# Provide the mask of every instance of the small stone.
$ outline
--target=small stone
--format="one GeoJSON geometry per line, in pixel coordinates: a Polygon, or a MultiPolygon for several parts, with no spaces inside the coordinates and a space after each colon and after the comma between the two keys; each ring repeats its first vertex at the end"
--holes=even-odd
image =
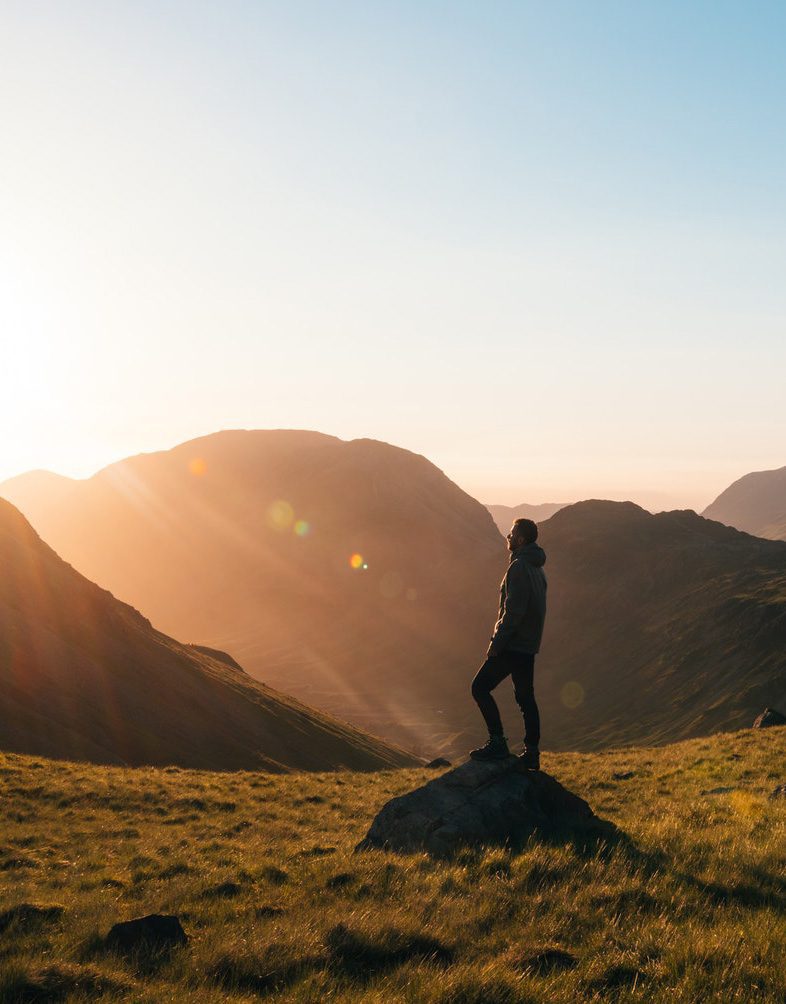
{"type": "Polygon", "coordinates": [[[239,895],[242,891],[241,887],[238,883],[227,881],[211,887],[203,892],[203,898],[233,898],[239,895]]]}
{"type": "Polygon", "coordinates": [[[755,719],[752,728],[763,728],[775,726],[781,726],[786,725],[786,717],[774,708],[767,708],[755,719]]]}
{"type": "Polygon", "coordinates": [[[132,952],[144,949],[150,951],[170,949],[175,946],[187,944],[188,938],[183,929],[177,916],[171,915],[150,915],[116,924],[110,930],[105,941],[106,947],[123,952],[132,952]]]}
{"type": "Polygon", "coordinates": [[[283,915],[285,911],[282,907],[266,904],[255,909],[255,917],[262,919],[283,915]]]}
{"type": "Polygon", "coordinates": [[[627,780],[633,778],[635,775],[635,771],[630,770],[628,771],[621,771],[612,773],[612,780],[627,780]]]}
{"type": "Polygon", "coordinates": [[[432,769],[443,768],[452,766],[451,762],[443,757],[438,757],[426,764],[426,767],[432,769]]]}
{"type": "Polygon", "coordinates": [[[786,783],[775,788],[771,793],[769,797],[772,799],[782,798],[786,798],[786,783]]]}
{"type": "Polygon", "coordinates": [[[531,971],[542,976],[550,974],[557,971],[575,968],[578,962],[575,956],[565,950],[554,947],[547,947],[531,953],[521,959],[520,968],[531,971]]]}

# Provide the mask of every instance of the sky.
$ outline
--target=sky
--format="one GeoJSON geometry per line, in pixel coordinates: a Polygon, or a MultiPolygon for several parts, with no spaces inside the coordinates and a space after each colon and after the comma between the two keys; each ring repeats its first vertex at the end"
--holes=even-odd
{"type": "Polygon", "coordinates": [[[786,62],[782,58],[786,5],[779,2],[526,2],[379,2],[36,2],[3,0],[0,17],[0,480],[37,467],[81,478],[126,455],[160,449],[224,428],[305,428],[349,438],[374,437],[424,454],[467,491],[486,503],[569,501],[588,497],[629,498],[651,508],[701,508],[744,473],[786,465],[786,183],[786,62]]]}

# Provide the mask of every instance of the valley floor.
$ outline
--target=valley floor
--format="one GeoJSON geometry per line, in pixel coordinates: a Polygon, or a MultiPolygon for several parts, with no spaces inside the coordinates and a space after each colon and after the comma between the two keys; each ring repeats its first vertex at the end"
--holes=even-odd
{"type": "Polygon", "coordinates": [[[213,774],[174,769],[109,769],[0,754],[0,1000],[179,1002],[269,1001],[440,1004],[518,1004],[573,1001],[782,1002],[786,999],[786,799],[769,799],[772,789],[786,781],[786,728],[721,735],[658,748],[544,756],[544,769],[589,801],[597,813],[617,823],[631,842],[591,851],[533,841],[518,855],[498,849],[466,853],[449,863],[379,852],[352,853],[382,803],[435,775],[423,769],[364,774],[213,774]],[[153,912],[178,914],[191,941],[168,958],[126,960],[105,950],[102,941],[112,923],[153,912]],[[15,912],[21,903],[43,909],[15,912]]]}

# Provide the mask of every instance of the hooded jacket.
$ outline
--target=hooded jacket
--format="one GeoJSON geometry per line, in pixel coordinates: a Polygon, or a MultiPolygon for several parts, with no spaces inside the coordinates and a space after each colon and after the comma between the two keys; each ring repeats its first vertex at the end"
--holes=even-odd
{"type": "Polygon", "coordinates": [[[547,582],[543,569],[546,559],[545,551],[535,542],[525,545],[512,552],[509,567],[501,583],[499,613],[492,639],[493,648],[498,651],[508,650],[535,654],[539,651],[545,619],[547,582]]]}

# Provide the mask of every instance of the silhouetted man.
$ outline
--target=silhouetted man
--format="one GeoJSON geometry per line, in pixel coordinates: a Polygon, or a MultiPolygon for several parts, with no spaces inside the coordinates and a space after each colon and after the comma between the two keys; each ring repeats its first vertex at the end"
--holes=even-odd
{"type": "Polygon", "coordinates": [[[493,760],[506,758],[510,755],[498,708],[491,692],[509,675],[512,679],[516,700],[523,714],[525,731],[525,748],[521,758],[528,769],[539,770],[540,720],[534,693],[534,656],[539,650],[545,620],[547,583],[543,568],[546,558],[545,552],[536,542],[539,528],[531,519],[516,519],[506,538],[511,555],[509,567],[501,583],[499,615],[485,661],[472,681],[472,695],[479,707],[489,731],[489,739],[485,745],[471,751],[470,756],[476,760],[493,760]]]}

